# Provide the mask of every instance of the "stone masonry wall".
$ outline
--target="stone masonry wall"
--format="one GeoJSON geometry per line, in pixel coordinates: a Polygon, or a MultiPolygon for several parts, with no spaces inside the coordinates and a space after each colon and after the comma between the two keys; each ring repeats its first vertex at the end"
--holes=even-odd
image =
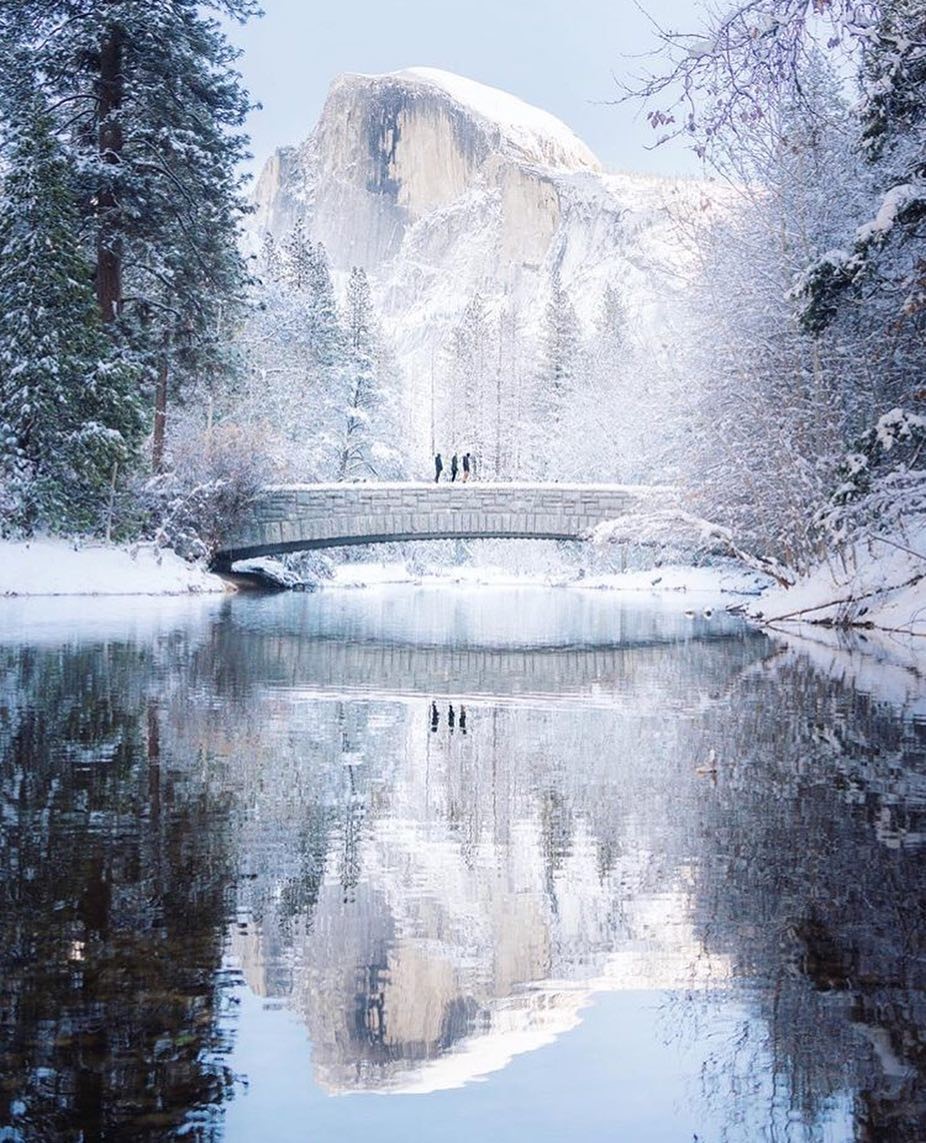
{"type": "Polygon", "coordinates": [[[225,538],[218,559],[238,559],[307,549],[396,540],[491,537],[577,539],[604,520],[624,514],[637,500],[633,489],[622,487],[538,484],[447,483],[437,484],[366,484],[271,487],[255,501],[252,519],[225,538]]]}

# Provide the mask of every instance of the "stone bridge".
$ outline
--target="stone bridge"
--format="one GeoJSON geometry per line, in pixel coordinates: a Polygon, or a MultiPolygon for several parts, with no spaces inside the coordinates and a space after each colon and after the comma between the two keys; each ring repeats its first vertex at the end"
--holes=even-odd
{"type": "Polygon", "coordinates": [[[660,490],[635,486],[523,483],[373,483],[305,485],[270,487],[255,500],[251,518],[223,538],[215,559],[215,568],[226,569],[237,560],[302,550],[399,541],[490,538],[523,538],[553,540],[581,540],[597,524],[625,513],[660,490]]]}

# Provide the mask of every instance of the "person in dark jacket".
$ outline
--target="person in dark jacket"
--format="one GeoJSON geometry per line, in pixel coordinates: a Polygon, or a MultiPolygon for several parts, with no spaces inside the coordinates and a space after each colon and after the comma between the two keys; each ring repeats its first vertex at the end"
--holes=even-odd
{"type": "Polygon", "coordinates": [[[443,462],[440,452],[435,457],[435,483],[439,482],[443,467],[443,462]]]}
{"type": "Polygon", "coordinates": [[[457,453],[453,453],[451,461],[451,481],[455,482],[459,469],[457,453]]]}
{"type": "Polygon", "coordinates": [[[463,478],[463,482],[468,481],[470,474],[470,453],[466,452],[462,459],[463,478]]]}

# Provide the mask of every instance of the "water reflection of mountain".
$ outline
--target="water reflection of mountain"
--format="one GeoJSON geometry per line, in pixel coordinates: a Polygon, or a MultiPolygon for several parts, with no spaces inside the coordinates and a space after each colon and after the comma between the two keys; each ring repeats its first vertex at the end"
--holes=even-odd
{"type": "MultiPolygon", "coordinates": [[[[637,645],[449,647],[310,638],[269,630],[256,639],[262,690],[256,719],[251,694],[247,723],[262,730],[249,740],[246,785],[260,789],[259,829],[241,838],[254,870],[243,891],[233,945],[255,992],[284,997],[304,1015],[313,1040],[313,1062],[318,1078],[333,1090],[417,1088],[450,1085],[501,1066],[510,1055],[539,1045],[574,1024],[591,988],[702,982],[724,968],[696,955],[680,882],[685,856],[651,851],[670,816],[653,795],[671,786],[679,729],[668,714],[724,701],[736,678],[770,651],[766,640],[748,635],[680,643],[639,623],[637,645]],[[467,735],[432,734],[431,695],[468,693],[467,735]],[[625,819],[653,817],[645,846],[625,819]],[[310,825],[303,810],[309,781],[316,783],[310,825]]],[[[686,758],[680,784],[694,797],[702,780],[694,756],[686,758]]]]}

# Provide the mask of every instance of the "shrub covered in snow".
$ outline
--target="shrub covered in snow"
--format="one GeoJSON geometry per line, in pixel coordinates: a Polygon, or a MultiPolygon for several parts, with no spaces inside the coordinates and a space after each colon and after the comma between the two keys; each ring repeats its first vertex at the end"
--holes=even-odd
{"type": "Polygon", "coordinates": [[[150,532],[158,542],[190,560],[210,558],[222,537],[248,509],[253,498],[265,484],[272,482],[279,474],[272,457],[271,443],[273,436],[269,426],[257,424],[244,428],[227,423],[202,434],[191,434],[172,443],[172,470],[148,480],[139,493],[148,515],[150,532]]]}

